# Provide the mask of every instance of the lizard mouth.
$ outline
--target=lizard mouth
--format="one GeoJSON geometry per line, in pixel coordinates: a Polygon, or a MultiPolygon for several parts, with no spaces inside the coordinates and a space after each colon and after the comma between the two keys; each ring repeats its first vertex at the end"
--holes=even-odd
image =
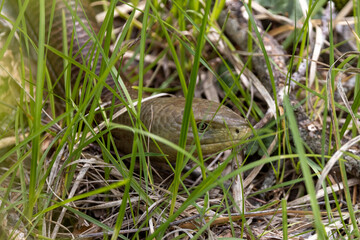
{"type": "MultiPolygon", "coordinates": [[[[213,153],[219,152],[223,150],[225,150],[231,147],[235,147],[241,145],[241,140],[236,140],[232,141],[231,140],[227,141],[223,141],[214,143],[209,143],[201,144],[201,148],[204,155],[215,154],[213,153]]],[[[186,149],[188,150],[196,146],[194,145],[186,145],[186,149]]]]}
{"type": "MultiPolygon", "coordinates": [[[[249,129],[245,131],[245,133],[240,136],[238,135],[237,137],[230,140],[224,140],[226,139],[221,140],[211,141],[215,139],[212,139],[200,140],[201,148],[204,155],[214,154],[215,153],[227,149],[231,147],[235,147],[241,145],[243,141],[249,137],[250,137],[251,133],[251,129],[249,127],[249,129]]],[[[196,145],[194,144],[187,144],[185,149],[190,149],[196,145]]]]}

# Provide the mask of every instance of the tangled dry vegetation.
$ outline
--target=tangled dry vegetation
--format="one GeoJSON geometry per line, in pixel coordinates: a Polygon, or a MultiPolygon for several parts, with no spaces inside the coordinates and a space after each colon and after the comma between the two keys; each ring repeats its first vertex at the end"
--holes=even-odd
{"type": "MultiPolygon", "coordinates": [[[[1,159],[0,219],[4,220],[1,229],[6,237],[18,237],[24,234],[38,240],[41,236],[53,239],[105,239],[104,236],[124,238],[202,239],[235,237],[241,239],[319,239],[360,238],[358,227],[359,151],[359,111],[360,97],[358,73],[358,27],[355,23],[353,0],[338,10],[320,2],[310,6],[300,0],[299,11],[305,14],[295,20],[272,12],[254,1],[251,12],[241,2],[229,1],[223,6],[212,6],[208,21],[196,82],[195,96],[223,103],[246,118],[253,127],[253,135],[242,145],[205,159],[206,177],[200,173],[199,163],[188,162],[183,172],[178,191],[174,190],[174,169],[165,162],[137,161],[133,172],[130,158],[109,147],[106,151],[93,140],[80,143],[81,133],[74,133],[75,138],[63,143],[60,135],[70,127],[60,121],[48,127],[42,136],[41,148],[43,157],[40,162],[37,198],[31,219],[26,219],[25,206],[31,166],[27,164],[31,147],[31,139],[11,154],[12,144],[2,150],[7,159],[1,159]]],[[[144,90],[151,92],[169,92],[179,96],[184,93],[179,81],[179,65],[186,79],[190,78],[199,38],[199,30],[205,8],[204,2],[182,7],[177,2],[153,3],[147,23],[144,80],[144,90]],[[180,64],[174,62],[173,47],[180,64]],[[163,28],[167,30],[169,40],[165,35],[163,28]]],[[[139,47],[146,1],[139,1],[131,26],[123,45],[122,70],[135,84],[139,77],[138,65],[141,58],[139,47]]],[[[119,2],[114,12],[112,49],[116,44],[117,36],[122,32],[124,24],[134,10],[132,4],[119,2]]],[[[93,2],[98,22],[103,23],[110,5],[106,2],[93,2]]],[[[30,129],[25,127],[21,132],[27,133],[30,129]]]]}

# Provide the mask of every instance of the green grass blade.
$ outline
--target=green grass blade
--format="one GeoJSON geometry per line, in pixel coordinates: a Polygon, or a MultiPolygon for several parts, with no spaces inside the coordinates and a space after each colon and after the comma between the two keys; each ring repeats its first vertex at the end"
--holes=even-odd
{"type": "MultiPolygon", "coordinates": [[[[38,49],[37,76],[36,79],[36,91],[35,102],[33,106],[33,119],[34,117],[33,126],[33,131],[36,131],[41,128],[41,124],[42,102],[43,98],[44,78],[45,77],[44,70],[45,63],[44,59],[45,49],[45,4],[44,0],[40,0],[39,5],[40,8],[39,13],[39,33],[38,40],[39,38],[38,49]]],[[[28,203],[26,214],[29,219],[32,219],[33,209],[37,201],[35,197],[36,186],[38,181],[37,176],[37,164],[40,158],[40,137],[39,135],[33,138],[32,145],[31,167],[30,172],[29,197],[29,205],[28,203]]]]}
{"type": "Polygon", "coordinates": [[[289,125],[295,145],[300,162],[303,175],[304,175],[305,183],[306,188],[310,196],[310,201],[312,209],[314,214],[314,218],[316,230],[319,238],[317,239],[326,239],[326,233],[323,225],[321,219],[320,209],[316,198],[315,185],[312,179],[312,177],[305,152],[300,135],[298,126],[297,125],[293,110],[289,100],[288,95],[284,95],[284,101],[285,111],[289,125]]]}

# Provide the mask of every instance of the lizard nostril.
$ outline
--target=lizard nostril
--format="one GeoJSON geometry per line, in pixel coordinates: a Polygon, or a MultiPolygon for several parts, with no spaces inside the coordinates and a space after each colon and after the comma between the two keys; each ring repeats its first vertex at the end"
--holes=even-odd
{"type": "Polygon", "coordinates": [[[234,131],[238,134],[241,132],[239,131],[241,130],[237,129],[234,131]]]}

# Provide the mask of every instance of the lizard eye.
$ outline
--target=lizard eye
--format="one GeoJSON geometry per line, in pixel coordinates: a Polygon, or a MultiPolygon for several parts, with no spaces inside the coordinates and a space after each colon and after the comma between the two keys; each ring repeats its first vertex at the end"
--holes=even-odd
{"type": "Polygon", "coordinates": [[[208,126],[208,124],[204,122],[198,122],[197,124],[197,128],[199,132],[201,132],[205,131],[208,126]]]}

